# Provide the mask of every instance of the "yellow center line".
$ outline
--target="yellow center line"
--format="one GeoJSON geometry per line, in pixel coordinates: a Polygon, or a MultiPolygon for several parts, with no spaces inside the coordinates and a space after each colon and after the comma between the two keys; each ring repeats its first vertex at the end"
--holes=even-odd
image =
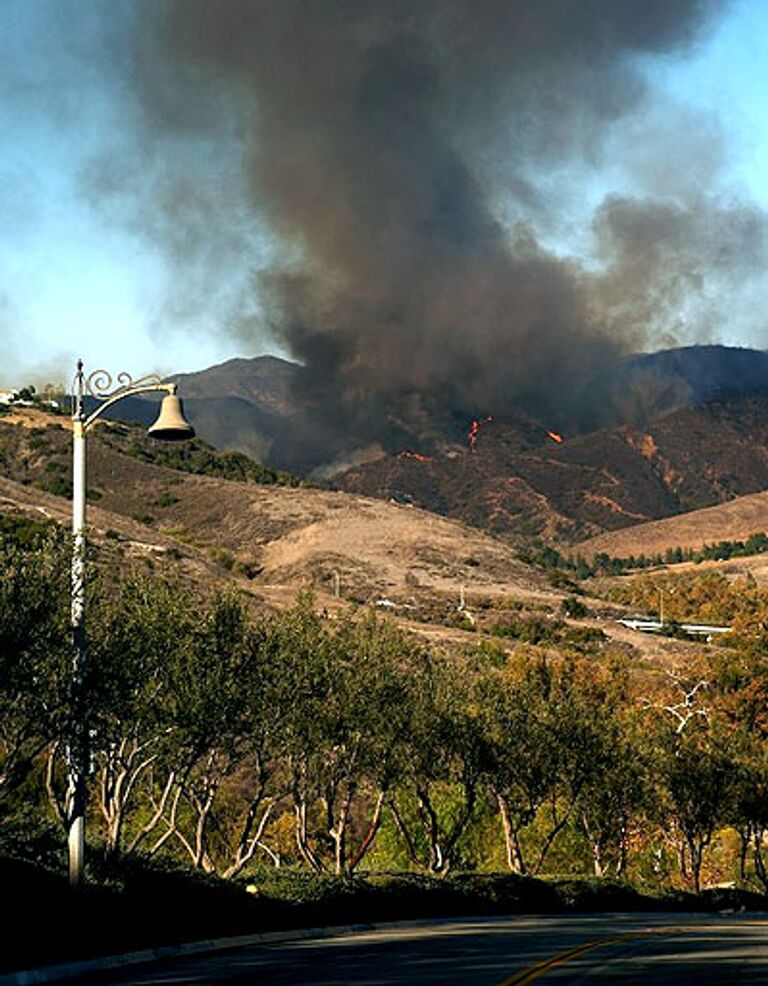
{"type": "Polygon", "coordinates": [[[496,986],[523,986],[532,982],[544,974],[589,951],[610,945],[631,940],[635,938],[658,934],[669,934],[685,930],[681,928],[668,927],[655,929],[651,928],[619,935],[609,936],[593,940],[571,948],[550,958],[525,968],[500,981],[496,986]]]}

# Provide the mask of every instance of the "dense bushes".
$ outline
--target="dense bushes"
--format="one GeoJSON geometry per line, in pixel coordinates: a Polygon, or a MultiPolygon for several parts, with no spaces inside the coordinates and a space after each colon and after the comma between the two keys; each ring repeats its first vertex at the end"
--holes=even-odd
{"type": "MultiPolygon", "coordinates": [[[[485,643],[461,651],[430,648],[367,610],[331,618],[316,612],[309,596],[281,615],[253,617],[240,597],[225,594],[201,600],[170,580],[127,579],[90,586],[87,694],[91,743],[89,839],[105,860],[170,859],[231,880],[270,866],[348,877],[366,870],[406,870],[441,875],[460,869],[509,869],[519,874],[590,873],[660,885],[675,876],[693,889],[706,880],[740,880],[768,887],[762,843],[768,824],[761,792],[768,789],[768,667],[759,652],[745,650],[675,673],[633,677],[624,662],[564,648],[558,656],[519,642],[511,654],[485,643]]],[[[0,816],[8,842],[51,817],[67,822],[66,741],[71,729],[68,628],[68,543],[48,530],[33,537],[23,527],[0,534],[0,816]]]]}
{"type": "Polygon", "coordinates": [[[109,422],[103,424],[99,433],[105,444],[144,462],[183,472],[215,477],[237,482],[246,482],[264,485],[301,486],[306,484],[299,478],[287,473],[271,469],[237,451],[220,452],[200,438],[177,444],[155,442],[140,429],[127,425],[109,422]]]}

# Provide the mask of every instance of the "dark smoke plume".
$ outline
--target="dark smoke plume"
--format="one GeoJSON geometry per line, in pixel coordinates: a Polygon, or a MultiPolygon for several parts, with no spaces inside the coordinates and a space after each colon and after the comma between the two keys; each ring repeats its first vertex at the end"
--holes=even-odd
{"type": "Polygon", "coordinates": [[[255,286],[268,327],[307,368],[303,378],[315,397],[347,414],[360,440],[376,437],[384,422],[421,395],[431,404],[471,413],[501,413],[516,406],[572,431],[620,413],[598,383],[623,354],[697,331],[680,323],[680,311],[716,269],[725,280],[764,251],[761,216],[735,203],[721,204],[704,190],[674,189],[651,200],[608,198],[594,217],[592,266],[557,255],[543,246],[541,234],[569,204],[569,166],[585,169],[610,155],[609,138],[624,121],[654,105],[638,59],[684,48],[698,40],[722,4],[697,0],[175,0],[152,1],[143,10],[135,69],[148,119],[156,132],[228,134],[242,144],[249,202],[276,237],[275,261],[255,275],[255,286]]]}

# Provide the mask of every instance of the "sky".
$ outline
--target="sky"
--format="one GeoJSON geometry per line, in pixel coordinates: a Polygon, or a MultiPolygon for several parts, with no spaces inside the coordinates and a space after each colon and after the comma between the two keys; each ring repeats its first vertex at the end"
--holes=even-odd
{"type": "MultiPolygon", "coordinates": [[[[93,369],[126,370],[135,375],[192,371],[232,357],[286,352],[265,332],[238,332],[239,321],[259,322],[259,300],[253,290],[251,272],[268,262],[274,243],[271,232],[256,221],[234,230],[224,255],[199,249],[191,268],[159,237],[138,229],[127,208],[102,208],[89,190],[95,167],[131,137],[133,109],[123,70],[130,56],[120,32],[121,17],[131,18],[130,0],[0,0],[0,385],[68,381],[78,355],[93,369]]],[[[541,234],[548,248],[589,261],[588,212],[607,194],[629,190],[652,165],[643,160],[644,132],[662,131],[670,149],[667,182],[705,181],[709,170],[690,120],[718,133],[718,179],[734,198],[748,199],[768,211],[768,63],[763,50],[768,32],[768,0],[735,0],[705,38],[685,54],[646,57],[643,68],[653,85],[676,103],[694,111],[694,117],[630,120],[613,136],[616,146],[593,170],[553,178],[553,191],[562,201],[563,222],[541,234]]],[[[728,304],[731,318],[711,333],[712,341],[763,348],[768,344],[761,317],[768,282],[759,277],[728,304]]],[[[495,195],[498,215],[504,220],[506,201],[502,176],[495,195]]],[[[162,161],[153,161],[153,174],[162,176],[162,161]]],[[[204,242],[205,223],[194,232],[204,242]]],[[[237,170],[237,153],[233,150],[231,168],[237,170]]],[[[191,170],[206,162],[190,160],[191,170]]]]}

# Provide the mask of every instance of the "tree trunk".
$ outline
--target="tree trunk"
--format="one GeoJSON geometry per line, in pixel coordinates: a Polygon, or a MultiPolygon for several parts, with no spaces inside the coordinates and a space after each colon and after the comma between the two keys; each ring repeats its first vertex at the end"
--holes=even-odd
{"type": "Polygon", "coordinates": [[[305,801],[301,800],[295,803],[295,835],[298,849],[301,856],[305,863],[316,873],[320,873],[324,871],[324,867],[322,862],[313,851],[309,843],[307,827],[307,805],[305,801]]]}
{"type": "Polygon", "coordinates": [[[380,827],[384,797],[383,790],[378,796],[368,830],[356,852],[348,864],[348,874],[351,875],[365,856],[372,845],[380,827]]]}
{"type": "Polygon", "coordinates": [[[431,803],[428,791],[424,789],[417,790],[417,795],[423,827],[427,836],[429,847],[429,870],[434,873],[441,873],[445,867],[445,861],[440,841],[440,835],[437,815],[431,803]]]}
{"type": "Polygon", "coordinates": [[[510,871],[517,874],[525,874],[527,869],[520,842],[518,828],[512,824],[508,798],[501,794],[496,794],[503,834],[507,865],[510,871]]]}
{"type": "Polygon", "coordinates": [[[616,866],[616,875],[617,879],[622,879],[626,871],[628,858],[628,849],[629,827],[626,819],[622,822],[619,841],[619,851],[616,866]]]}
{"type": "Polygon", "coordinates": [[[50,748],[47,758],[45,780],[47,796],[51,807],[56,818],[66,831],[66,806],[56,789],[56,760],[58,753],[60,744],[56,741],[50,748]]]}
{"type": "Polygon", "coordinates": [[[737,829],[739,836],[740,843],[739,850],[739,876],[742,883],[747,883],[746,863],[748,851],[751,841],[751,826],[747,825],[748,826],[737,829]]]}
{"type": "Polygon", "coordinates": [[[689,844],[689,849],[691,865],[691,874],[695,893],[699,894],[701,890],[701,873],[703,858],[703,847],[695,840],[691,840],[689,844]]]}
{"type": "Polygon", "coordinates": [[[552,827],[545,838],[536,861],[531,871],[535,875],[539,874],[543,866],[546,857],[555,839],[566,825],[570,814],[567,812],[558,819],[556,798],[552,798],[552,827]]]}
{"type": "MultiPolygon", "coordinates": [[[[270,799],[262,811],[257,824],[256,818],[263,801],[262,794],[260,793],[250,804],[239,840],[234,859],[230,865],[222,874],[223,879],[230,879],[239,874],[242,870],[254,857],[258,849],[267,850],[261,840],[276,803],[270,799]]],[[[275,864],[279,866],[279,857],[271,849],[268,853],[275,864]]]]}
{"type": "MultiPolygon", "coordinates": [[[[148,821],[134,837],[126,850],[127,854],[133,853],[144,840],[163,820],[168,800],[177,782],[177,772],[172,770],[168,775],[159,802],[153,802],[154,812],[148,821]]],[[[181,790],[177,789],[177,801],[181,790]]],[[[163,843],[169,837],[170,833],[164,838],[163,843]]],[[[151,855],[157,850],[152,850],[151,855]]]]}
{"type": "MultiPolygon", "coordinates": [[[[346,852],[347,832],[350,810],[355,790],[355,786],[351,785],[342,799],[337,819],[330,825],[329,834],[334,844],[334,871],[337,876],[347,875],[347,856],[346,852]]],[[[333,800],[327,801],[329,813],[332,815],[333,800]]]]}
{"type": "Polygon", "coordinates": [[[755,871],[755,875],[762,885],[765,892],[768,892],[768,874],[762,852],[763,829],[756,827],[754,831],[753,840],[753,848],[755,871]]]}
{"type": "Polygon", "coordinates": [[[415,844],[410,832],[395,803],[394,798],[388,800],[388,805],[395,821],[396,826],[405,844],[408,857],[413,864],[418,866],[424,868],[425,864],[416,851],[415,844]]]}
{"type": "Polygon", "coordinates": [[[604,849],[599,833],[595,833],[591,828],[585,812],[581,813],[581,826],[585,837],[589,845],[592,857],[593,875],[598,878],[602,878],[605,874],[604,849]]]}

